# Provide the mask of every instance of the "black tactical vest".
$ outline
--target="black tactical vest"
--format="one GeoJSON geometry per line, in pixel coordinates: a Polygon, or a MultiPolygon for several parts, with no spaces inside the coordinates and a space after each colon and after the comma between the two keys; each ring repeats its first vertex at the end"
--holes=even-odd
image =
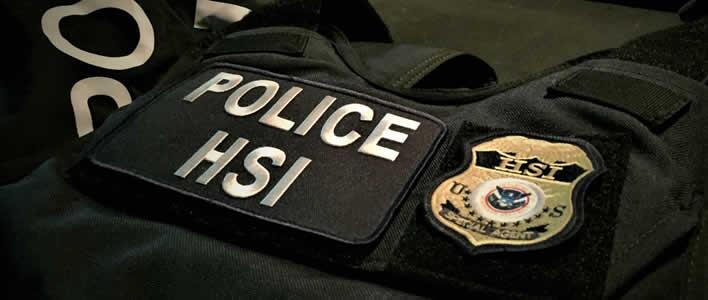
{"type": "MultiPolygon", "coordinates": [[[[267,297],[396,297],[460,295],[513,298],[568,298],[631,297],[672,295],[695,296],[701,287],[700,242],[694,239],[700,224],[705,181],[706,105],[708,89],[693,72],[694,62],[669,64],[639,50],[647,41],[642,39],[619,50],[588,55],[519,82],[499,85],[493,70],[479,58],[452,50],[383,43],[351,42],[335,28],[264,27],[230,33],[201,53],[191,64],[177,66],[162,84],[112,116],[98,129],[80,156],[47,162],[22,182],[0,189],[5,209],[13,211],[2,228],[13,233],[13,262],[40,255],[47,258],[25,263],[19,278],[50,288],[46,282],[69,276],[76,264],[86,274],[48,291],[69,297],[142,296],[267,297]]],[[[654,39],[706,28],[705,21],[680,27],[654,39]]]]}

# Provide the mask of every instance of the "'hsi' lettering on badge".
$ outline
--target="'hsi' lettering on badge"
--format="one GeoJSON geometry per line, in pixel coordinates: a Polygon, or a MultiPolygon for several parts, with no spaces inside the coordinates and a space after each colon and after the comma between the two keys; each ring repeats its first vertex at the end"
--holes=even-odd
{"type": "MultiPolygon", "coordinates": [[[[225,101],[224,108],[226,113],[235,117],[244,117],[265,111],[257,121],[263,125],[302,136],[309,134],[318,122],[323,122],[319,134],[322,141],[332,147],[348,147],[363,137],[361,133],[351,129],[345,134],[336,134],[339,123],[349,115],[357,115],[360,122],[371,122],[374,118],[375,112],[371,107],[360,103],[347,103],[333,110],[326,118],[325,113],[333,107],[337,99],[329,95],[322,98],[299,124],[280,115],[297,96],[303,91],[302,87],[294,86],[285,91],[270,107],[266,108],[276,96],[280,88],[278,82],[270,80],[255,80],[242,84],[244,80],[243,75],[221,72],[185,96],[183,101],[194,102],[207,92],[222,93],[233,90],[225,101]],[[243,104],[242,98],[248,93],[258,89],[262,94],[250,104],[243,104]]],[[[267,158],[274,167],[282,167],[288,157],[283,150],[274,147],[262,146],[248,153],[244,160],[244,167],[256,179],[250,184],[241,184],[236,173],[227,172],[222,182],[223,191],[230,196],[236,198],[248,198],[261,193],[271,180],[268,170],[259,163],[259,159],[267,158]]],[[[359,153],[394,162],[399,155],[399,150],[386,146],[382,146],[380,142],[404,144],[408,137],[418,129],[420,122],[390,113],[386,113],[357,149],[359,153]],[[401,128],[393,130],[392,125],[401,128]]],[[[224,153],[215,150],[229,134],[219,130],[180,167],[175,171],[174,175],[185,178],[203,161],[212,162],[211,166],[195,180],[198,183],[206,185],[232,161],[250,141],[240,136],[224,153]]],[[[305,157],[299,157],[286,173],[264,197],[259,204],[271,207],[275,205],[292,184],[305,172],[312,159],[305,157]]]]}
{"type": "Polygon", "coordinates": [[[471,148],[471,164],[463,171],[443,181],[435,190],[427,207],[429,215],[436,226],[462,243],[472,252],[512,251],[543,248],[567,237],[578,229],[580,217],[584,186],[604,168],[597,152],[590,144],[575,140],[527,137],[519,135],[493,137],[478,143],[471,148]]]}

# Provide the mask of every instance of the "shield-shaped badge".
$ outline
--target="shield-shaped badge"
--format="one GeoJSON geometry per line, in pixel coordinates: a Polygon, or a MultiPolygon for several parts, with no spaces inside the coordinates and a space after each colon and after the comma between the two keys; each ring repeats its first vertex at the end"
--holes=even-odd
{"type": "Polygon", "coordinates": [[[542,137],[524,135],[491,136],[472,145],[465,168],[442,181],[435,189],[426,207],[434,225],[462,243],[471,253],[502,251],[517,251],[549,247],[566,239],[578,230],[582,221],[582,198],[588,183],[604,170],[604,165],[596,149],[590,144],[579,139],[542,137]]]}

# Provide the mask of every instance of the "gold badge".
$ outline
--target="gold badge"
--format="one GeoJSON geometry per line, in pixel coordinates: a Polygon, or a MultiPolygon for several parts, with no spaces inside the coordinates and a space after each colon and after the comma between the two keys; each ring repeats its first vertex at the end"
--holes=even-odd
{"type": "Polygon", "coordinates": [[[427,209],[437,227],[459,240],[473,252],[482,252],[546,248],[566,238],[577,230],[582,219],[582,206],[580,200],[588,182],[604,169],[600,156],[589,143],[573,139],[556,139],[514,135],[492,137],[476,144],[471,148],[471,158],[468,167],[443,181],[434,191],[427,209]]]}

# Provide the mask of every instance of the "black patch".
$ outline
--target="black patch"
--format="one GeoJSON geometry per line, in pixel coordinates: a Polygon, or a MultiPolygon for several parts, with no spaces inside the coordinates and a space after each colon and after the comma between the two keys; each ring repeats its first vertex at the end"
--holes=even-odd
{"type": "MultiPolygon", "coordinates": [[[[100,141],[89,156],[93,164],[147,182],[157,191],[168,191],[192,198],[196,206],[206,203],[234,213],[234,218],[242,218],[246,215],[347,243],[360,244],[370,242],[379,235],[445,133],[445,125],[431,116],[352,91],[248,68],[230,66],[208,69],[151,100],[122,121],[100,141]],[[286,153],[286,160],[281,167],[272,166],[268,157],[258,160],[270,173],[270,181],[262,191],[248,198],[234,198],[225,193],[221,185],[227,172],[238,173],[238,183],[248,185],[256,179],[243,166],[245,157],[255,149],[264,146],[275,147],[286,153]],[[223,152],[240,137],[250,142],[205,186],[195,181],[212,163],[204,160],[184,178],[172,175],[218,131],[228,132],[227,136],[215,150],[223,152]],[[399,152],[398,158],[392,161],[358,152],[359,148],[382,118],[388,113],[419,122],[419,128],[412,130],[394,125],[390,129],[409,135],[403,144],[382,139],[378,144],[399,152]],[[227,99],[236,89],[253,80],[270,80],[278,83],[280,87],[277,93],[263,108],[251,115],[239,117],[226,113],[224,106],[227,99]],[[326,144],[320,137],[321,128],[329,116],[338,108],[351,103],[358,103],[370,107],[374,112],[373,121],[360,121],[357,114],[351,114],[344,118],[336,128],[335,133],[341,136],[354,129],[362,136],[349,146],[337,147],[326,144]],[[295,85],[303,89],[279,115],[296,123],[289,132],[259,123],[260,117],[287,91],[295,85]],[[223,93],[207,92],[193,102],[183,101],[185,96],[221,72],[242,75],[244,80],[233,89],[223,93]],[[274,206],[268,207],[259,203],[301,156],[312,160],[274,206]],[[319,102],[327,95],[335,97],[336,101],[305,136],[292,133],[319,102]]],[[[263,94],[264,88],[257,88],[244,95],[239,104],[245,106],[252,103],[263,94]]],[[[193,216],[202,219],[210,216],[193,216]]]]}
{"type": "MultiPolygon", "coordinates": [[[[631,139],[623,134],[603,137],[589,136],[581,137],[596,148],[604,159],[608,171],[602,174],[588,186],[585,201],[581,201],[586,218],[576,234],[557,246],[532,251],[487,253],[483,255],[469,255],[465,248],[432,226],[424,209],[420,209],[408,226],[393,256],[387,266],[391,277],[404,276],[408,285],[456,294],[469,294],[476,297],[496,299],[538,298],[543,299],[602,299],[616,227],[617,210],[620,205],[619,196],[624,182],[631,139]]],[[[444,179],[457,172],[469,149],[468,143],[492,132],[500,132],[495,129],[482,128],[466,123],[445,157],[445,161],[456,163],[442,165],[438,176],[444,179]]],[[[513,224],[505,224],[506,228],[513,228],[513,224]]],[[[432,182],[430,188],[434,188],[438,183],[432,182]]]]}
{"type": "MultiPolygon", "coordinates": [[[[430,199],[423,201],[428,221],[436,228],[449,236],[470,255],[497,252],[520,252],[557,246],[575,235],[582,226],[584,219],[584,208],[583,201],[586,196],[586,190],[593,181],[607,170],[602,156],[592,144],[582,139],[516,131],[502,131],[491,134],[481,135],[462,140],[460,145],[464,150],[459,164],[455,170],[446,174],[434,185],[437,189],[444,181],[462,174],[472,165],[472,149],[478,145],[500,137],[516,135],[554,143],[565,143],[574,145],[582,149],[596,169],[573,186],[570,200],[573,204],[572,218],[562,231],[544,241],[535,244],[523,245],[488,244],[475,246],[465,237],[453,231],[434,217],[437,212],[433,209],[430,199]]],[[[491,223],[480,222],[485,219],[480,216],[475,219],[455,218],[443,214],[442,217],[463,228],[467,228],[474,231],[485,230],[489,232],[493,231],[491,223]]],[[[484,168],[493,169],[501,160],[502,153],[495,151],[479,151],[476,158],[482,158],[474,165],[484,168]]],[[[563,182],[571,182],[587,171],[575,163],[564,167],[570,169],[566,172],[558,171],[556,181],[563,182]]],[[[546,232],[547,223],[529,228],[524,231],[536,234],[546,232]]],[[[563,211],[551,211],[551,208],[547,208],[539,214],[545,214],[550,217],[563,211]]],[[[522,222],[530,223],[531,219],[527,219],[511,223],[512,227],[516,227],[522,222]]],[[[549,163],[533,157],[526,161],[531,162],[549,163]]],[[[455,207],[448,199],[443,207],[455,207]]],[[[498,229],[507,229],[499,223],[494,223],[499,225],[498,229]]],[[[562,164],[568,162],[556,161],[553,164],[562,164]]],[[[514,156],[518,154],[509,152],[504,154],[514,156]]],[[[560,204],[555,210],[564,205],[560,204]]],[[[457,213],[458,211],[448,210],[457,213]]]]}
{"type": "Polygon", "coordinates": [[[669,88],[644,79],[639,79],[626,75],[594,70],[579,70],[552,85],[549,90],[562,94],[567,94],[582,99],[587,99],[605,105],[617,108],[631,114],[655,131],[659,131],[684,110],[691,102],[691,98],[669,88]]]}

